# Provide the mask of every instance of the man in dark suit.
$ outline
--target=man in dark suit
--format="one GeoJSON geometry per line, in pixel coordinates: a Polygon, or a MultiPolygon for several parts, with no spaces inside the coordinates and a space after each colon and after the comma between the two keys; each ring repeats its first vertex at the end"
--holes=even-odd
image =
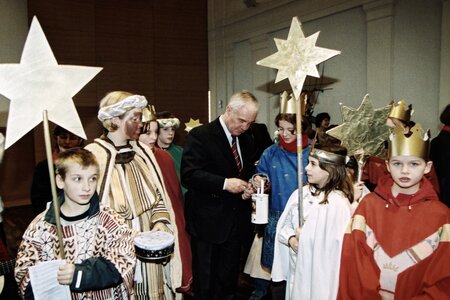
{"type": "Polygon", "coordinates": [[[247,180],[253,175],[255,158],[253,138],[246,132],[255,120],[258,109],[257,99],[248,91],[237,92],[232,96],[224,114],[209,124],[192,129],[186,139],[181,166],[181,175],[182,183],[188,190],[185,196],[185,208],[187,228],[192,238],[191,244],[193,257],[194,292],[196,300],[227,299],[234,299],[239,270],[239,264],[242,239],[251,232],[251,203],[249,199],[253,190],[247,180]],[[238,146],[233,151],[233,139],[238,146]]]}

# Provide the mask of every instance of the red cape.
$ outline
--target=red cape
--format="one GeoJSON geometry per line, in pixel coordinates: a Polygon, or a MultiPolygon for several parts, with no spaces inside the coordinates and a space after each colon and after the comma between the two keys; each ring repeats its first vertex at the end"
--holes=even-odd
{"type": "Polygon", "coordinates": [[[165,186],[168,194],[171,201],[174,212],[176,218],[175,222],[178,230],[178,244],[180,248],[181,261],[182,265],[182,286],[177,289],[178,292],[190,292],[193,278],[192,275],[192,257],[190,243],[190,238],[185,229],[184,206],[184,202],[180,183],[176,171],[173,159],[168,152],[154,146],[154,154],[157,162],[161,169],[165,186]]]}
{"type": "Polygon", "coordinates": [[[383,248],[384,252],[391,257],[409,249],[434,233],[439,233],[438,246],[431,254],[405,270],[398,275],[395,289],[395,299],[450,299],[450,250],[449,246],[450,234],[450,210],[439,201],[428,179],[423,179],[419,192],[413,195],[399,195],[394,198],[391,192],[392,180],[389,175],[379,179],[377,188],[363,199],[355,212],[351,232],[345,234],[341,260],[340,282],[338,299],[380,299],[380,270],[374,258],[374,252],[367,242],[367,227],[371,228],[379,246],[383,248]]]}

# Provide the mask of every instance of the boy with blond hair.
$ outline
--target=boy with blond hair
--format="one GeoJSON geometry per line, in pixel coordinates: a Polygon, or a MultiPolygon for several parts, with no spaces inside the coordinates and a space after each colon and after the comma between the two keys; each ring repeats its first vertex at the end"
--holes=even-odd
{"type": "MultiPolygon", "coordinates": [[[[73,299],[131,299],[135,260],[135,255],[133,245],[133,232],[116,212],[100,204],[98,196],[96,192],[99,167],[94,155],[85,149],[75,148],[60,153],[56,161],[56,185],[63,190],[58,196],[58,201],[60,205],[60,219],[62,227],[65,261],[59,268],[57,272],[57,279],[60,285],[68,285],[73,299]]],[[[52,202],[50,207],[35,218],[28,227],[24,234],[17,256],[15,271],[15,275],[22,298],[29,299],[33,297],[33,283],[30,279],[29,268],[42,262],[55,260],[61,257],[57,233],[54,207],[52,202]]]]}
{"type": "Polygon", "coordinates": [[[439,199],[430,182],[423,176],[431,171],[432,163],[428,158],[430,139],[428,133],[424,134],[421,125],[417,124],[406,133],[403,128],[397,127],[391,135],[389,141],[387,168],[390,174],[384,176],[380,179],[374,192],[367,195],[355,211],[351,225],[344,238],[341,262],[340,283],[338,299],[450,299],[450,251],[449,247],[450,231],[450,211],[439,199]]]}

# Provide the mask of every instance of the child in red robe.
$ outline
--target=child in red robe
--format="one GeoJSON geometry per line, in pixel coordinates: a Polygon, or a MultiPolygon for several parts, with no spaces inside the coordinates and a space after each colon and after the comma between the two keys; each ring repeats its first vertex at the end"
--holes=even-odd
{"type": "Polygon", "coordinates": [[[400,126],[390,135],[387,168],[390,174],[380,178],[374,192],[366,195],[355,211],[349,232],[345,234],[341,260],[340,279],[338,299],[450,299],[450,250],[449,246],[450,234],[450,210],[440,202],[432,185],[424,175],[431,171],[432,162],[428,160],[429,144],[430,138],[426,135],[422,139],[423,131],[418,123],[411,130],[410,134],[406,134],[400,126]]]}

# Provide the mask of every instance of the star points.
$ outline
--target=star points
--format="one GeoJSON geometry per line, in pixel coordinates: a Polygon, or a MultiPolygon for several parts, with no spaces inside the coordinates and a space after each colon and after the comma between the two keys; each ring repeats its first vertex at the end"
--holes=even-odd
{"type": "Polygon", "coordinates": [[[186,129],[185,127],[185,131],[189,132],[191,130],[196,127],[203,125],[204,124],[200,123],[199,119],[194,119],[190,118],[190,121],[186,123],[185,122],[186,129]]]}
{"type": "Polygon", "coordinates": [[[340,140],[342,145],[347,148],[348,154],[350,156],[363,150],[364,154],[370,156],[372,155],[377,156],[384,154],[383,143],[389,136],[389,129],[385,124],[391,108],[390,105],[375,109],[368,95],[366,95],[357,109],[343,105],[341,107],[341,111],[343,123],[336,127],[327,131],[326,133],[340,140]]]}
{"type": "Polygon", "coordinates": [[[320,77],[316,65],[331,58],[336,55],[340,54],[340,51],[318,47],[315,46],[318,38],[319,32],[305,38],[303,31],[302,33],[301,25],[297,17],[293,17],[287,40],[284,40],[276,38],[274,39],[278,52],[275,53],[257,62],[258,65],[274,68],[278,70],[275,82],[276,83],[284,79],[288,78],[296,99],[300,96],[306,76],[320,77]]]}
{"type": "Polygon", "coordinates": [[[100,72],[102,68],[94,67],[63,65],[58,65],[48,42],[36,17],[34,16],[25,44],[19,64],[0,64],[0,93],[11,101],[8,116],[5,149],[9,147],[40,123],[43,119],[43,110],[47,111],[49,120],[58,125],[85,139],[87,139],[72,98],[90,81],[100,72]]]}

